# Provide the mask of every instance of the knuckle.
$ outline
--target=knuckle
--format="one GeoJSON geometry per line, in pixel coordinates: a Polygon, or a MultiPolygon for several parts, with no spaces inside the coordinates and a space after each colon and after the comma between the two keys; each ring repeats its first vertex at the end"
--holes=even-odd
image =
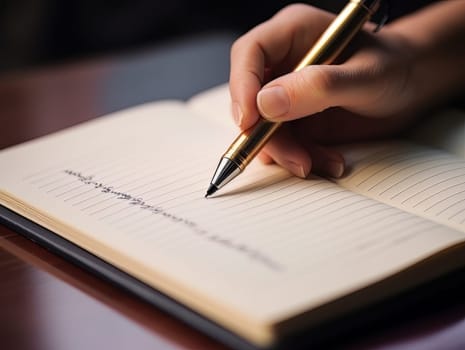
{"type": "Polygon", "coordinates": [[[312,66],[307,70],[303,70],[295,74],[291,84],[288,85],[287,91],[291,107],[294,112],[300,115],[317,113],[322,111],[331,106],[332,97],[339,85],[339,75],[327,69],[323,69],[317,66],[312,66]]]}
{"type": "Polygon", "coordinates": [[[333,70],[325,69],[321,68],[323,67],[314,66],[310,74],[302,74],[303,84],[307,85],[307,89],[310,88],[315,95],[319,97],[322,97],[327,95],[335,90],[339,84],[340,80],[340,74],[334,74],[333,70]]]}
{"type": "Polygon", "coordinates": [[[243,46],[244,38],[245,37],[241,37],[237,39],[236,39],[231,46],[230,52],[232,56],[238,52],[240,52],[243,46]]]}
{"type": "Polygon", "coordinates": [[[302,100],[302,95],[305,95],[305,92],[309,89],[307,88],[305,78],[300,74],[296,74],[292,84],[289,87],[287,92],[288,94],[291,106],[295,106],[298,102],[302,100]]]}
{"type": "Polygon", "coordinates": [[[294,3],[286,6],[277,13],[278,16],[282,16],[286,17],[291,16],[302,13],[302,11],[307,11],[310,7],[309,5],[302,3],[294,3]]]}

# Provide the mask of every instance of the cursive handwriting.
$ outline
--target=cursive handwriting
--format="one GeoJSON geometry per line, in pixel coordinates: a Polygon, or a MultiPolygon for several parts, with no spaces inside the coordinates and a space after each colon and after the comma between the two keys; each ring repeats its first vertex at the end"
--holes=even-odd
{"type": "Polygon", "coordinates": [[[95,180],[95,175],[83,175],[81,172],[68,169],[63,171],[68,175],[75,177],[79,181],[87,185],[92,186],[103,193],[107,193],[115,196],[117,200],[125,201],[130,205],[137,206],[142,210],[151,212],[151,213],[165,218],[175,223],[186,227],[197,236],[202,238],[210,242],[244,255],[253,260],[275,271],[283,271],[283,266],[258,250],[247,245],[222,236],[218,234],[210,233],[193,221],[166,210],[161,206],[148,203],[141,197],[137,197],[131,194],[120,191],[111,186],[95,180]]]}

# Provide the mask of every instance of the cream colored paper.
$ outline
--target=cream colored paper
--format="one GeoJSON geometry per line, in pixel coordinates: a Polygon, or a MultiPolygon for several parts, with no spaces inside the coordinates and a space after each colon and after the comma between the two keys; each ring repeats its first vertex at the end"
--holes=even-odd
{"type": "Polygon", "coordinates": [[[465,236],[462,226],[441,225],[442,221],[424,218],[382,203],[345,189],[330,181],[318,178],[302,180],[293,177],[278,167],[261,165],[257,162],[214,198],[207,199],[203,197],[220,154],[237,130],[222,127],[198,116],[181,103],[172,101],[145,105],[118,113],[0,152],[0,202],[41,224],[256,343],[267,344],[272,341],[274,324],[379,281],[463,240],[465,236]]]}

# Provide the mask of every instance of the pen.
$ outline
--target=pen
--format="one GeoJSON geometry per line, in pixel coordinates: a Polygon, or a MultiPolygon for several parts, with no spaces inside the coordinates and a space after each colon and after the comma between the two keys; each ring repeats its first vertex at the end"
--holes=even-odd
{"type": "MultiPolygon", "coordinates": [[[[379,7],[381,0],[350,0],[337,17],[332,22],[297,66],[295,67],[294,72],[298,71],[308,65],[325,64],[330,64],[361,28],[365,22],[369,20],[379,7]]],[[[208,197],[224,186],[241,173],[250,162],[267,142],[282,123],[274,123],[262,118],[252,127],[244,131],[237,137],[224,154],[221,159],[213,176],[205,196],[208,197]]]]}

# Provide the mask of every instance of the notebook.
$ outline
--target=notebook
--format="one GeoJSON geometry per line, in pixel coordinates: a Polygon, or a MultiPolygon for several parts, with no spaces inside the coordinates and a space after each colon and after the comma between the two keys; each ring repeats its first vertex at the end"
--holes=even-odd
{"type": "Polygon", "coordinates": [[[305,334],[315,327],[386,299],[459,268],[465,266],[465,168],[463,115],[451,111],[447,118],[458,123],[443,140],[435,140],[428,146],[423,143],[431,139],[425,130],[408,139],[342,146],[350,171],[340,180],[312,176],[304,180],[294,177],[279,167],[254,161],[241,175],[211,198],[205,199],[204,195],[219,157],[238,132],[230,120],[227,87],[221,86],[194,97],[189,101],[159,101],[120,111],[1,151],[0,198],[2,219],[33,239],[146,299],[197,328],[237,349],[278,349],[296,334],[305,334]]]}

